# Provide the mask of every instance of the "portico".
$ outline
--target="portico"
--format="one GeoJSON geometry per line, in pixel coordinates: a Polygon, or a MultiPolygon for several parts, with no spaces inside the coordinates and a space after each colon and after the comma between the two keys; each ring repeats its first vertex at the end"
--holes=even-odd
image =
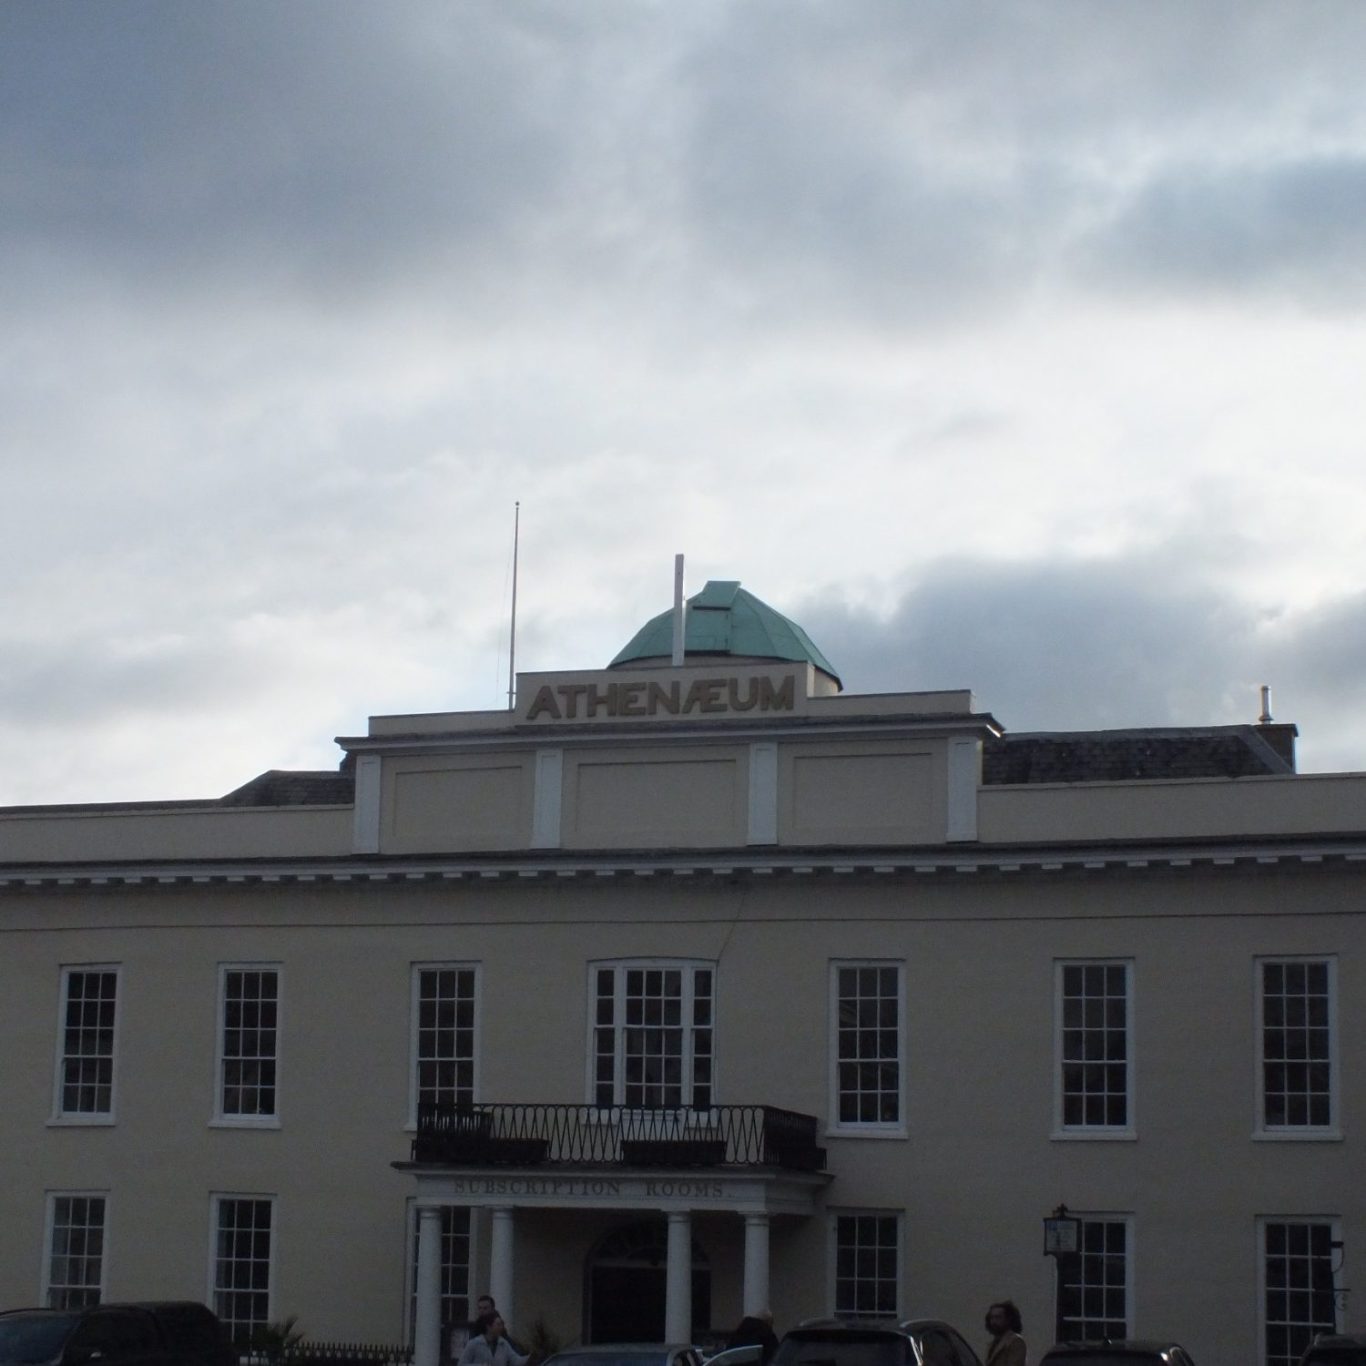
{"type": "Polygon", "coordinates": [[[417,1186],[418,1238],[414,1366],[437,1366],[440,1356],[440,1224],[442,1207],[458,1205],[490,1213],[489,1288],[505,1318],[512,1319],[517,1302],[516,1249],[522,1226],[533,1222],[533,1211],[574,1209],[662,1215],[667,1222],[665,1339],[687,1341],[692,1330],[691,1257],[693,1216],[704,1212],[735,1217],[743,1233],[743,1309],[746,1314],[761,1312],[769,1302],[770,1226],[778,1218],[809,1218],[817,1212],[819,1195],[831,1179],[825,1172],[720,1168],[710,1169],[664,1168],[647,1171],[602,1167],[587,1169],[506,1168],[499,1170],[447,1167],[413,1162],[394,1165],[414,1176],[417,1186]]]}

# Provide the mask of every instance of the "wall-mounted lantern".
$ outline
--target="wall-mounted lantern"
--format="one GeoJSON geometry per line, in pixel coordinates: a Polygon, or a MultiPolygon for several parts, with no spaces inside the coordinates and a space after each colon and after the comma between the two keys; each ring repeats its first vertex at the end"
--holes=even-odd
{"type": "Polygon", "coordinates": [[[1056,1257],[1078,1253],[1079,1249],[1080,1220],[1069,1215],[1065,1204],[1060,1204],[1051,1215],[1044,1218],[1044,1255],[1056,1257]]]}

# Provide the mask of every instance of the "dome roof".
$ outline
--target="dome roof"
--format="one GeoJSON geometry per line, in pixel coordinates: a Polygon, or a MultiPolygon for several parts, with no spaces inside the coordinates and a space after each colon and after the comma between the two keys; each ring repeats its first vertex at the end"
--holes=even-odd
{"type": "MultiPolygon", "coordinates": [[[[685,655],[716,656],[810,662],[840,685],[836,671],[799,625],[789,620],[743,588],[738,581],[709,581],[699,593],[688,599],[685,630],[685,655]]],[[[666,611],[648,621],[613,659],[608,667],[619,667],[647,659],[671,658],[673,642],[673,611],[666,611]]]]}

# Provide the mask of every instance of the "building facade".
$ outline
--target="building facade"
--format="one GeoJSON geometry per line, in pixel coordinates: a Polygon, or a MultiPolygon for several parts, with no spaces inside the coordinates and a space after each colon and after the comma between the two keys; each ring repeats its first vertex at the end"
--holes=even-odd
{"type": "Polygon", "coordinates": [[[510,711],[374,717],[335,773],[268,773],[220,801],[0,810],[0,1306],[153,1297],[204,1298],[246,1339],[259,1325],[294,1314],[311,1337],[413,1341],[419,1366],[435,1364],[485,1288],[524,1338],[538,1320],[559,1341],[702,1337],[770,1304],[780,1328],[811,1315],[946,1317],[973,1337],[987,1302],[1013,1296],[1037,1351],[1056,1335],[1172,1337],[1196,1358],[1288,1366],[1315,1332],[1353,1328],[1366,1203],[1362,1140],[1366,775],[1297,775],[1288,725],[1011,736],[964,691],[851,696],[806,634],[734,584],[711,584],[690,603],[683,663],[670,662],[667,615],[647,625],[606,670],[520,675],[510,711]],[[1043,1220],[1065,1206],[1076,1250],[1044,1256],[1043,1220]]]}

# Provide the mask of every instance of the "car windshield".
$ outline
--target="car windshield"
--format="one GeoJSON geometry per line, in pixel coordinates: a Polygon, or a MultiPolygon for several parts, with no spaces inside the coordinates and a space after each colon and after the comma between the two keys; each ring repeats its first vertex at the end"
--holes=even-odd
{"type": "Polygon", "coordinates": [[[31,1366],[52,1361],[59,1357],[64,1343],[75,1321],[75,1315],[63,1314],[35,1314],[0,1317],[0,1366],[31,1366]]]}
{"type": "Polygon", "coordinates": [[[809,1336],[793,1333],[784,1338],[773,1359],[772,1366],[906,1366],[909,1342],[902,1335],[889,1332],[846,1330],[835,1334],[813,1333],[809,1336]]]}

